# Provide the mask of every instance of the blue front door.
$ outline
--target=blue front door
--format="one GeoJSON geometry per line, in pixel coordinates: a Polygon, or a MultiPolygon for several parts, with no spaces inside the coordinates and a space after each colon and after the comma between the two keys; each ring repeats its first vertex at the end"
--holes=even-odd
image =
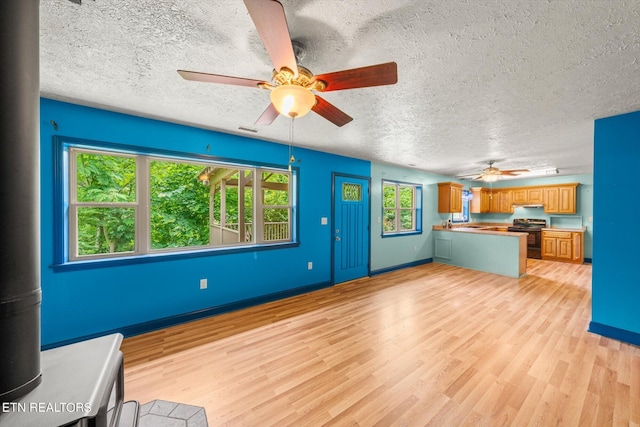
{"type": "Polygon", "coordinates": [[[336,175],[334,177],[334,202],[333,225],[334,252],[333,259],[334,283],[340,283],[369,275],[369,180],[364,178],[336,175]]]}

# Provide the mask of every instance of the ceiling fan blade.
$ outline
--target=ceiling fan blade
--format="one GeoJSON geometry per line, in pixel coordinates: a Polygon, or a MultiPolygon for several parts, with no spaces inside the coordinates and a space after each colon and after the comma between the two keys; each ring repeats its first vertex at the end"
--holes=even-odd
{"type": "Polygon", "coordinates": [[[525,169],[516,169],[512,170],[502,170],[501,173],[504,174],[509,174],[513,175],[521,173],[529,172],[529,170],[525,169]]]}
{"type": "Polygon", "coordinates": [[[204,82],[224,84],[258,88],[258,85],[262,83],[268,83],[261,80],[250,79],[235,77],[191,71],[181,70],[176,70],[183,78],[187,80],[204,82]]]}
{"type": "Polygon", "coordinates": [[[315,76],[314,80],[322,80],[327,86],[321,92],[358,88],[397,84],[397,64],[394,62],[380,64],[352,69],[323,74],[315,76]]]}
{"type": "Polygon", "coordinates": [[[331,122],[340,128],[354,119],[345,113],[327,101],[320,97],[316,95],[316,104],[312,108],[313,111],[331,122]]]}
{"type": "Polygon", "coordinates": [[[270,57],[276,71],[280,71],[284,67],[289,68],[296,77],[298,73],[296,61],[286,20],[286,16],[282,4],[276,0],[244,0],[245,5],[262,41],[270,57]]]}
{"type": "Polygon", "coordinates": [[[278,117],[279,113],[276,109],[273,103],[270,103],[268,107],[264,111],[254,124],[260,126],[267,126],[272,124],[275,120],[278,117]]]}

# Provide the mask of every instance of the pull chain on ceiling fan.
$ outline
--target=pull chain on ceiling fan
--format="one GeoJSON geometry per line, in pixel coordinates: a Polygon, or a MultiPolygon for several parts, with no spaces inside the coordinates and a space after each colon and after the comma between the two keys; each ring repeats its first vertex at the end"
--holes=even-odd
{"type": "Polygon", "coordinates": [[[280,114],[293,118],[302,117],[311,110],[340,127],[352,121],[351,117],[312,91],[323,92],[397,84],[397,64],[392,62],[322,74],[316,76],[309,70],[298,65],[290,37],[283,6],[276,0],[244,0],[245,5],[274,66],[271,82],[259,80],[182,70],[177,71],[186,80],[224,84],[266,89],[271,91],[270,97],[271,102],[255,123],[257,125],[270,125],[280,114]]]}

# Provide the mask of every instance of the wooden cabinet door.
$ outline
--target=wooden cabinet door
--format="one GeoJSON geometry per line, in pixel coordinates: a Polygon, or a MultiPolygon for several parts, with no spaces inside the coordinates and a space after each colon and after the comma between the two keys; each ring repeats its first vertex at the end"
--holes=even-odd
{"type": "Polygon", "coordinates": [[[517,204],[524,204],[529,203],[528,200],[527,193],[528,195],[527,189],[522,188],[524,189],[516,189],[512,190],[512,203],[517,204]]]}
{"type": "Polygon", "coordinates": [[[462,187],[452,186],[451,189],[451,212],[455,212],[458,213],[462,212],[462,187]]]}
{"type": "Polygon", "coordinates": [[[482,188],[478,187],[470,189],[472,194],[472,198],[469,204],[469,209],[470,213],[482,213],[482,188]]]}
{"type": "Polygon", "coordinates": [[[583,233],[574,232],[576,233],[572,233],[572,261],[582,263],[584,259],[583,256],[583,233]]]}
{"type": "Polygon", "coordinates": [[[556,248],[557,238],[549,238],[542,236],[542,246],[541,250],[542,254],[541,254],[543,258],[556,258],[556,248]]]}
{"type": "Polygon", "coordinates": [[[548,213],[559,213],[559,191],[558,187],[549,187],[544,189],[544,211],[548,213]]]}
{"type": "Polygon", "coordinates": [[[527,189],[527,203],[532,204],[540,204],[544,203],[544,193],[542,188],[529,188],[531,189],[527,189]]]}
{"type": "Polygon", "coordinates": [[[556,245],[556,257],[565,260],[572,260],[572,239],[558,238],[556,245]]]}
{"type": "Polygon", "coordinates": [[[491,208],[491,192],[489,191],[482,191],[480,196],[481,198],[481,206],[480,208],[482,213],[486,213],[490,212],[491,208]]]}
{"type": "Polygon", "coordinates": [[[490,212],[491,194],[489,189],[478,187],[474,187],[476,188],[471,188],[471,190],[473,197],[470,202],[470,213],[485,213],[490,212]]]}
{"type": "Polygon", "coordinates": [[[512,192],[513,191],[510,190],[506,191],[501,191],[500,194],[500,208],[499,212],[504,213],[512,213],[513,211],[512,200],[512,192]]]}
{"type": "Polygon", "coordinates": [[[495,213],[501,212],[500,211],[500,201],[501,197],[499,192],[497,191],[492,191],[491,195],[490,208],[490,212],[495,213]]]}
{"type": "Polygon", "coordinates": [[[463,185],[461,184],[450,182],[438,183],[438,213],[445,213],[462,212],[462,191],[463,185]]]}
{"type": "Polygon", "coordinates": [[[558,213],[576,213],[576,187],[558,187],[558,213]]]}

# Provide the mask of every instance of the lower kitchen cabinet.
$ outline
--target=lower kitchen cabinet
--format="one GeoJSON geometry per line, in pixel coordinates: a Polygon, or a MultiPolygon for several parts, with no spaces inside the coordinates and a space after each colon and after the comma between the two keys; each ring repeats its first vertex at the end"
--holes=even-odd
{"type": "Polygon", "coordinates": [[[541,251],[542,259],[579,263],[583,263],[584,259],[583,250],[584,240],[582,231],[551,231],[543,230],[542,233],[541,251]]]}

